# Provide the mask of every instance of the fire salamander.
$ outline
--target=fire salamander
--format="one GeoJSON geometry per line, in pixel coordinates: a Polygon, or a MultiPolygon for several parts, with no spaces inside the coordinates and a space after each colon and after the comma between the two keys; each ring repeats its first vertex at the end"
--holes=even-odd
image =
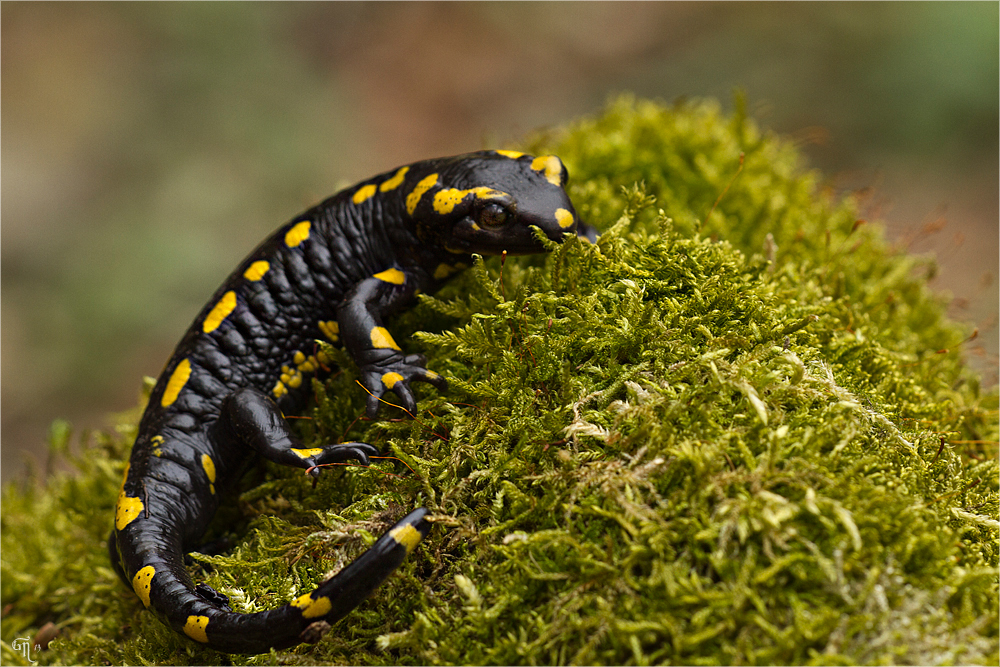
{"type": "Polygon", "coordinates": [[[568,173],[559,158],[497,150],[418,162],[381,175],[344,190],[293,219],[255,249],[220,287],[183,337],[151,393],[117,500],[109,550],[116,571],[141,601],[175,630],[204,645],[224,652],[254,654],[317,640],[375,590],[430,531],[425,509],[417,509],[395,524],[374,545],[340,572],[279,608],[252,614],[234,613],[226,596],[201,583],[195,587],[184,566],[184,554],[195,546],[218,508],[220,495],[231,488],[254,454],[318,475],[319,465],[354,460],[365,466],[378,451],[370,444],[354,442],[305,449],[292,433],[283,415],[303,409],[311,377],[325,369],[330,361],[314,351],[316,338],[342,345],[357,364],[361,382],[368,391],[367,415],[376,417],[382,396],[391,390],[412,415],[416,407],[410,383],[418,380],[446,390],[446,380],[426,367],[422,355],[405,355],[384,325],[386,318],[414,301],[417,292],[432,292],[471,263],[472,254],[523,254],[543,252],[533,226],[555,241],[572,232],[593,239],[594,231],[580,222],[565,189],[568,173]]]}

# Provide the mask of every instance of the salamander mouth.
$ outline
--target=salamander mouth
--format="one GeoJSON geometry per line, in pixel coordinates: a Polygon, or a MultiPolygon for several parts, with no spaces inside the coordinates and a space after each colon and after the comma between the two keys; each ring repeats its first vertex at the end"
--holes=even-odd
{"type": "Polygon", "coordinates": [[[475,224],[471,218],[464,218],[453,227],[451,237],[447,244],[450,249],[468,253],[476,253],[486,255],[499,255],[505,252],[511,255],[537,254],[545,252],[545,248],[538,238],[536,228],[541,229],[550,240],[561,243],[567,233],[574,233],[575,225],[568,229],[558,229],[546,228],[536,225],[527,226],[521,221],[495,229],[484,229],[475,224]]]}

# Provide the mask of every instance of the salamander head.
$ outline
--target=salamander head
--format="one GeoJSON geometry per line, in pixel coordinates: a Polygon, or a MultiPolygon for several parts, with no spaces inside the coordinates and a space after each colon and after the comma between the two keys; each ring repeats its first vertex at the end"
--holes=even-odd
{"type": "Polygon", "coordinates": [[[425,163],[428,173],[407,193],[407,208],[422,237],[432,236],[437,243],[453,252],[495,255],[507,251],[510,255],[544,252],[531,227],[536,225],[552,240],[561,241],[566,233],[576,233],[579,222],[576,212],[564,188],[568,178],[567,170],[559,159],[552,155],[536,157],[511,151],[484,151],[425,163]]]}

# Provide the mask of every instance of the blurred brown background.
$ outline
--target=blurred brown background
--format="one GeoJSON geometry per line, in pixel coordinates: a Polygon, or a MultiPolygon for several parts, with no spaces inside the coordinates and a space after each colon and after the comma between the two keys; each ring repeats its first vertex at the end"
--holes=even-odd
{"type": "Polygon", "coordinates": [[[915,253],[936,252],[941,268],[933,286],[953,293],[952,315],[980,327],[980,338],[965,348],[990,385],[997,381],[998,153],[998,3],[677,3],[607,4],[33,3],[3,2],[2,21],[2,470],[5,480],[21,474],[23,451],[39,452],[50,420],[64,416],[78,426],[106,426],[106,413],[134,406],[142,375],[155,375],[203,302],[236,263],[273,228],[343,185],[412,160],[500,145],[529,130],[597,111],[611,93],[626,91],[661,99],[714,96],[730,106],[735,87],[745,90],[760,124],[799,139],[810,160],[838,191],[871,188],[865,216],[885,220],[894,238],[915,253]]]}

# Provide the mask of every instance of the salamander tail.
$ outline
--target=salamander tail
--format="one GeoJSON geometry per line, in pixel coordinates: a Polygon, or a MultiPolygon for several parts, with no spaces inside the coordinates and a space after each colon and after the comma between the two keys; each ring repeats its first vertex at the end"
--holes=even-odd
{"type": "Polygon", "coordinates": [[[180,562],[161,562],[161,567],[147,566],[136,573],[131,582],[139,597],[168,621],[173,628],[194,640],[219,651],[241,654],[255,654],[320,640],[329,628],[361,603],[404,561],[406,557],[429,532],[431,525],[426,519],[427,510],[422,508],[412,512],[397,523],[360,556],[335,575],[322,583],[314,590],[277,609],[250,614],[235,613],[229,607],[227,598],[203,584],[193,588],[180,562]],[[152,572],[145,581],[144,571],[152,572]]]}

